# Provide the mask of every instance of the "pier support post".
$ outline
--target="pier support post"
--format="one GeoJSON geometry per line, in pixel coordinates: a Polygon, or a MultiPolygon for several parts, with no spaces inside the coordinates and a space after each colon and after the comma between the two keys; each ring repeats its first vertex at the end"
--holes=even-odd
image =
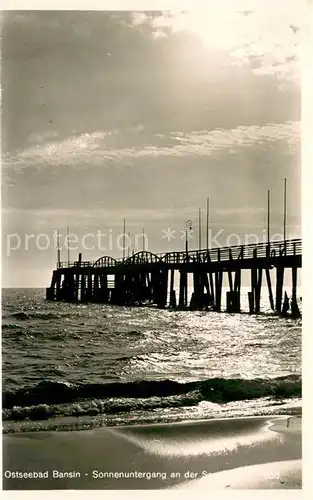
{"type": "Polygon", "coordinates": [[[157,304],[158,300],[158,276],[156,271],[154,269],[151,273],[151,284],[152,302],[155,304],[157,304]]]}
{"type": "Polygon", "coordinates": [[[272,311],[274,311],[275,310],[274,303],[272,288],[270,273],[270,271],[268,267],[266,267],[265,270],[267,282],[268,289],[269,295],[269,300],[272,311]]]}
{"type": "Polygon", "coordinates": [[[204,304],[204,280],[200,269],[198,267],[193,273],[193,278],[194,290],[191,298],[190,305],[190,309],[195,310],[203,310],[204,304]]]}
{"type": "Polygon", "coordinates": [[[215,309],[216,311],[220,311],[221,309],[221,301],[222,291],[223,275],[223,271],[216,271],[215,274],[215,309]]]}
{"type": "Polygon", "coordinates": [[[73,272],[70,272],[68,276],[68,288],[67,292],[68,296],[68,300],[73,303],[76,299],[76,291],[75,276],[73,272]]]}
{"type": "Polygon", "coordinates": [[[50,300],[54,301],[56,298],[56,290],[57,276],[58,272],[55,270],[54,269],[52,276],[51,283],[50,287],[46,288],[46,300],[50,300]]]}
{"type": "Polygon", "coordinates": [[[229,285],[230,292],[233,292],[233,282],[232,271],[228,271],[228,275],[229,285]]]}
{"type": "Polygon", "coordinates": [[[232,313],[232,291],[227,291],[226,294],[226,312],[231,313],[232,313]]]}
{"type": "Polygon", "coordinates": [[[125,298],[124,277],[124,272],[125,271],[121,270],[120,271],[115,273],[115,284],[114,289],[111,290],[111,298],[110,302],[115,305],[125,305],[125,298]]]}
{"type": "Polygon", "coordinates": [[[233,291],[229,291],[227,292],[226,293],[226,311],[230,313],[236,313],[240,312],[240,296],[239,292],[233,291]]]}
{"type": "Polygon", "coordinates": [[[187,272],[181,269],[180,274],[179,294],[179,307],[180,309],[184,309],[187,305],[187,272]]]}
{"type": "Polygon", "coordinates": [[[261,296],[262,276],[262,268],[258,268],[260,269],[256,269],[256,275],[255,294],[255,313],[260,313],[260,304],[261,296]]]}
{"type": "Polygon", "coordinates": [[[284,267],[280,266],[279,265],[276,269],[276,311],[281,314],[282,306],[283,287],[284,275],[284,267]]]}
{"type": "Polygon", "coordinates": [[[100,275],[96,274],[94,276],[94,282],[93,289],[92,300],[96,302],[100,301],[99,300],[99,276],[100,275]]]}
{"type": "Polygon", "coordinates": [[[157,306],[160,308],[165,308],[167,304],[167,299],[168,279],[168,270],[165,268],[161,268],[159,269],[158,284],[158,297],[157,306]]]}
{"type": "Polygon", "coordinates": [[[236,308],[235,312],[237,312],[239,313],[241,309],[241,270],[240,268],[235,271],[235,275],[234,290],[236,293],[236,308]]]}
{"type": "Polygon", "coordinates": [[[291,315],[294,319],[301,316],[299,308],[297,302],[297,268],[293,266],[292,271],[292,290],[291,309],[291,315]]]}
{"type": "Polygon", "coordinates": [[[81,296],[80,298],[81,302],[85,302],[86,298],[86,280],[84,275],[82,273],[81,280],[81,296]]]}
{"type": "Polygon", "coordinates": [[[130,306],[135,304],[136,299],[135,295],[134,278],[133,273],[131,270],[127,270],[129,271],[125,272],[124,279],[124,289],[125,305],[129,305],[130,306]]]}
{"type": "Polygon", "coordinates": [[[232,271],[228,271],[229,284],[230,290],[226,294],[226,311],[230,313],[235,313],[240,312],[240,286],[241,278],[240,269],[235,271],[235,277],[233,285],[233,280],[232,271]]]}
{"type": "Polygon", "coordinates": [[[144,277],[144,299],[147,301],[151,302],[151,295],[150,284],[150,280],[149,273],[147,272],[145,272],[144,277]]]}
{"type": "Polygon", "coordinates": [[[215,304],[215,298],[214,285],[213,276],[212,272],[209,272],[209,277],[210,289],[211,303],[214,304],[215,304]]]}
{"type": "Polygon", "coordinates": [[[80,272],[78,272],[76,273],[75,284],[76,288],[75,292],[76,296],[76,300],[78,303],[81,299],[81,280],[82,276],[81,276],[80,272]]]}
{"type": "Polygon", "coordinates": [[[146,270],[142,270],[144,271],[140,273],[138,277],[137,291],[138,295],[138,299],[139,303],[143,303],[144,301],[148,299],[147,286],[147,274],[146,270]]]}
{"type": "Polygon", "coordinates": [[[87,278],[87,290],[86,299],[89,303],[92,299],[93,295],[93,276],[91,272],[89,272],[87,278]]]}
{"type": "Polygon", "coordinates": [[[203,294],[203,308],[208,309],[212,306],[213,302],[211,288],[207,272],[203,271],[201,275],[202,284],[203,288],[202,292],[203,294]],[[205,294],[205,290],[206,288],[206,292],[205,294]]]}
{"type": "Polygon", "coordinates": [[[79,293],[79,274],[77,271],[74,275],[74,301],[76,302],[78,301],[79,293]]]}
{"type": "Polygon", "coordinates": [[[109,301],[108,281],[107,276],[106,274],[101,274],[100,277],[100,284],[99,299],[101,303],[108,303],[109,301]]]}
{"type": "Polygon", "coordinates": [[[174,284],[175,270],[173,269],[171,269],[170,274],[170,302],[169,304],[171,308],[176,308],[176,293],[174,288],[174,284]]]}
{"type": "Polygon", "coordinates": [[[251,292],[248,292],[249,306],[249,310],[250,314],[253,314],[255,311],[255,301],[257,278],[257,269],[253,268],[251,270],[251,292]]]}
{"type": "Polygon", "coordinates": [[[62,275],[60,271],[57,271],[56,284],[56,299],[57,301],[61,300],[61,287],[62,275]]]}

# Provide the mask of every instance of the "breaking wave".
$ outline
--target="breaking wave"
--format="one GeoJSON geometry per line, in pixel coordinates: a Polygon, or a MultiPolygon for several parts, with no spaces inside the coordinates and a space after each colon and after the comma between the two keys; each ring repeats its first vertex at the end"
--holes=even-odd
{"type": "Polygon", "coordinates": [[[220,404],[243,400],[249,400],[261,398],[284,399],[301,397],[302,382],[300,375],[290,375],[271,379],[234,379],[214,378],[205,380],[182,383],[170,380],[150,381],[118,382],[99,384],[74,384],[49,380],[42,381],[37,385],[3,393],[3,420],[23,420],[28,419],[35,420],[66,416],[96,415],[101,413],[112,414],[142,410],[150,410],[162,408],[170,408],[196,405],[203,401],[220,404]]]}

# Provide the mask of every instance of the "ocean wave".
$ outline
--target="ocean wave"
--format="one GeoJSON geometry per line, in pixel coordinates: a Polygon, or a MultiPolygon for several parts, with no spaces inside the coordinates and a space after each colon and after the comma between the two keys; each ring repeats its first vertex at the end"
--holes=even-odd
{"type": "Polygon", "coordinates": [[[29,320],[30,318],[29,314],[26,313],[22,311],[17,312],[13,313],[12,312],[11,317],[12,317],[19,320],[29,320]]]}
{"type": "Polygon", "coordinates": [[[17,324],[13,323],[10,323],[6,324],[2,324],[2,330],[12,330],[21,329],[21,326],[17,324]]]}
{"type": "Polygon", "coordinates": [[[131,411],[134,406],[145,405],[154,407],[179,405],[194,404],[204,401],[221,404],[236,401],[270,397],[275,399],[301,397],[302,382],[300,375],[289,375],[270,379],[230,379],[218,378],[182,383],[171,380],[120,382],[111,382],[100,384],[73,384],[63,381],[45,380],[32,387],[26,387],[13,391],[3,392],[2,404],[4,412],[4,418],[16,418],[19,411],[24,418],[33,418],[34,414],[48,415],[54,405],[74,403],[79,404],[87,400],[103,400],[106,407],[102,409],[107,412],[109,407],[114,412],[120,411],[119,406],[125,411],[131,411]]]}
{"type": "MultiPolygon", "coordinates": [[[[28,313],[29,318],[34,319],[44,320],[59,319],[65,315],[61,315],[58,313],[53,313],[49,312],[47,313],[41,312],[37,312],[39,313],[28,313]]],[[[66,315],[67,317],[68,315],[68,314],[66,315]]]]}
{"type": "Polygon", "coordinates": [[[178,396],[170,396],[162,398],[158,397],[144,398],[119,398],[115,399],[83,401],[58,405],[46,404],[33,405],[24,407],[16,406],[11,409],[3,409],[3,420],[12,420],[16,421],[29,420],[44,420],[59,417],[72,417],[95,416],[102,414],[109,415],[114,415],[122,413],[130,414],[132,412],[157,410],[155,409],[178,408],[197,405],[201,400],[201,395],[197,392],[178,396]]]}
{"type": "Polygon", "coordinates": [[[40,311],[34,312],[26,311],[28,312],[22,311],[11,313],[8,317],[20,320],[20,321],[39,320],[48,321],[56,319],[71,317],[76,318],[82,316],[82,314],[76,311],[70,312],[44,312],[40,311]]]}

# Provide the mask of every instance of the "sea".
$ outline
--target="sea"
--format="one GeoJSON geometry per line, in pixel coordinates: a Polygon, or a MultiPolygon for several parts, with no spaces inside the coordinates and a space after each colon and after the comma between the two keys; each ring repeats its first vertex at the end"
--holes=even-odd
{"type": "Polygon", "coordinates": [[[2,290],[2,412],[4,433],[15,432],[54,430],[78,430],[99,427],[245,416],[301,413],[301,319],[282,318],[274,314],[263,303],[263,314],[248,315],[246,296],[242,298],[243,314],[219,312],[163,310],[151,307],[125,307],[95,304],[56,303],[45,301],[45,289],[20,289],[2,290]]]}

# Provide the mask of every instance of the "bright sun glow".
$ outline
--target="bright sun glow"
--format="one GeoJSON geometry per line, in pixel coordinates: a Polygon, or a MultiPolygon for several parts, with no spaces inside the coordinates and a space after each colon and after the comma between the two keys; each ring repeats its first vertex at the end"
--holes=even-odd
{"type": "Polygon", "coordinates": [[[186,31],[200,38],[204,45],[209,47],[223,50],[227,50],[240,44],[245,40],[245,27],[242,17],[235,12],[228,12],[227,16],[225,13],[217,9],[213,10],[208,8],[207,9],[195,10],[177,17],[173,24],[173,29],[186,31]]]}
{"type": "Polygon", "coordinates": [[[169,27],[173,33],[184,32],[194,35],[201,42],[202,48],[216,53],[221,52],[228,53],[233,60],[234,64],[244,64],[257,57],[261,63],[261,72],[272,73],[294,79],[297,71],[297,61],[299,54],[299,46],[301,30],[305,22],[307,11],[303,9],[303,5],[300,0],[296,7],[283,4],[278,0],[273,0],[271,4],[265,0],[264,3],[250,1],[249,8],[240,8],[236,1],[236,6],[230,2],[225,5],[223,1],[185,12],[170,13],[156,18],[154,22],[156,31],[160,28],[169,27]]]}

